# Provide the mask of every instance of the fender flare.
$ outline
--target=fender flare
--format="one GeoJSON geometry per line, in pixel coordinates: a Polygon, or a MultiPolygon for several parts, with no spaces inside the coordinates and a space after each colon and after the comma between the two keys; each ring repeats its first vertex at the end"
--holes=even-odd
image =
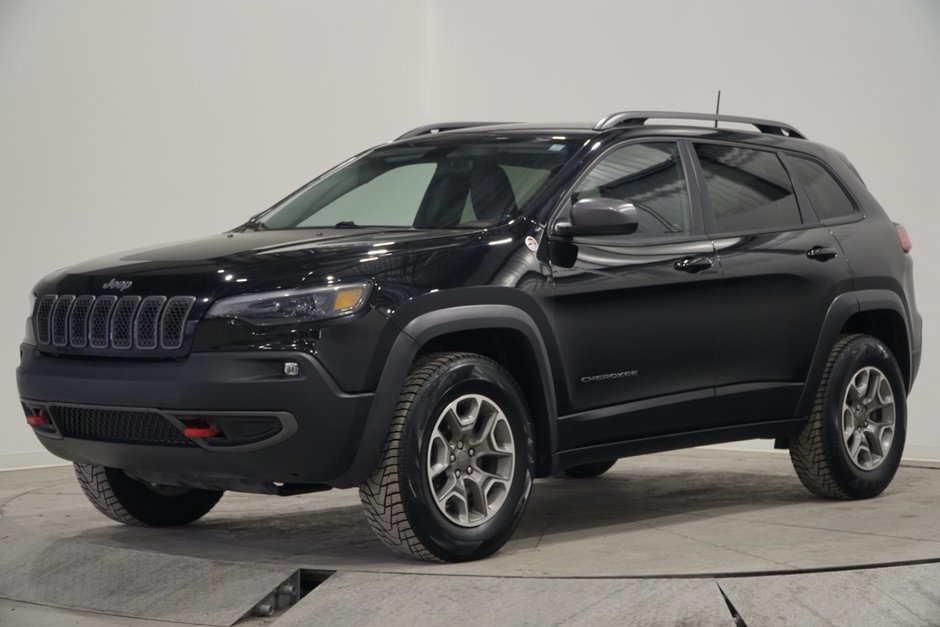
{"type": "Polygon", "coordinates": [[[901,364],[907,372],[911,372],[911,352],[912,342],[910,324],[910,317],[901,298],[895,291],[873,289],[842,293],[833,300],[826,314],[817,342],[804,387],[794,415],[804,416],[810,413],[831,349],[844,325],[854,314],[866,311],[888,310],[899,314],[904,322],[908,349],[908,364],[901,364]]]}
{"type": "Polygon", "coordinates": [[[414,318],[406,324],[395,340],[387,358],[377,385],[370,409],[363,425],[358,446],[348,467],[344,473],[327,483],[338,488],[353,487],[365,480],[373,469],[386,440],[400,393],[411,366],[422,347],[435,338],[454,332],[487,329],[507,329],[521,333],[528,343],[536,358],[547,415],[551,453],[556,445],[557,420],[555,392],[548,353],[540,330],[530,315],[515,306],[499,304],[457,306],[425,313],[414,318]]]}

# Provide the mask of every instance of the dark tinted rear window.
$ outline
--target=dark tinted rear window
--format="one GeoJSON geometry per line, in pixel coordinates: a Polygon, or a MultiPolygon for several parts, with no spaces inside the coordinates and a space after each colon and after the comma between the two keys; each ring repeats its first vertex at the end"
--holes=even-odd
{"type": "Polygon", "coordinates": [[[802,221],[789,177],[776,153],[730,146],[707,144],[696,144],[695,149],[703,171],[707,191],[718,232],[775,231],[800,225],[802,221]]]}
{"type": "Polygon", "coordinates": [[[847,217],[855,214],[856,210],[854,205],[840,185],[824,167],[810,160],[791,156],[786,156],[787,162],[791,172],[804,188],[808,195],[818,217],[823,221],[847,217]]]}

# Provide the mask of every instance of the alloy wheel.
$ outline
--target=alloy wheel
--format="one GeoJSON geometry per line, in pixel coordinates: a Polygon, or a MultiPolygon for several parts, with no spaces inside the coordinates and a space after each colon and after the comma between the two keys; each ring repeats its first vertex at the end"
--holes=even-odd
{"type": "Polygon", "coordinates": [[[480,394],[466,394],[450,402],[440,414],[431,433],[426,465],[432,499],[439,510],[449,521],[462,527],[476,527],[493,518],[504,504],[513,478],[516,452],[510,423],[499,405],[492,399],[480,394]]]}
{"type": "Polygon", "coordinates": [[[894,396],[889,380],[881,370],[872,366],[866,366],[857,371],[850,379],[844,396],[842,408],[842,425],[843,443],[850,459],[858,468],[868,471],[878,468],[882,463],[890,450],[894,438],[896,413],[894,396]]]}

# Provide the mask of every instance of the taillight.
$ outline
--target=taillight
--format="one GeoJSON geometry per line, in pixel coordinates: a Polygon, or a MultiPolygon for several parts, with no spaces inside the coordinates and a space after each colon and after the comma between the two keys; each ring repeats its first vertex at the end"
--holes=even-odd
{"type": "Polygon", "coordinates": [[[909,236],[905,228],[901,224],[895,223],[897,233],[900,243],[902,249],[904,253],[909,253],[912,248],[912,244],[909,236]]]}

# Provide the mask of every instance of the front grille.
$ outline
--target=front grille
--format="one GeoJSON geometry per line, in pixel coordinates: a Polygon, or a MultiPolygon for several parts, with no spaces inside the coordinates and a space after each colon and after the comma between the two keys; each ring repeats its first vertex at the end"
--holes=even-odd
{"type": "Polygon", "coordinates": [[[158,413],[146,411],[53,405],[48,408],[54,422],[63,436],[80,439],[136,444],[175,446],[198,446],[188,439],[164,417],[158,413]]]}
{"type": "Polygon", "coordinates": [[[34,314],[35,333],[38,344],[62,347],[128,350],[179,349],[183,342],[186,322],[196,299],[191,296],[131,296],[57,295],[47,294],[38,299],[34,314]]]}

